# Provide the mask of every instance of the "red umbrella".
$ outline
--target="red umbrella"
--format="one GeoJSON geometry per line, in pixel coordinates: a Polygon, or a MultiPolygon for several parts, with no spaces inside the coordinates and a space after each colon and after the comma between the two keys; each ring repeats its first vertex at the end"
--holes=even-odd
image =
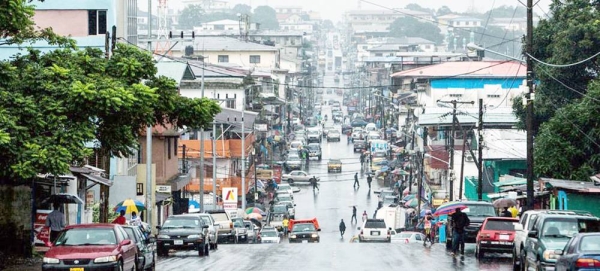
{"type": "Polygon", "coordinates": [[[453,214],[458,207],[462,210],[463,210],[469,207],[460,202],[449,202],[445,204],[444,204],[437,208],[434,214],[432,215],[437,216],[444,215],[453,214]]]}

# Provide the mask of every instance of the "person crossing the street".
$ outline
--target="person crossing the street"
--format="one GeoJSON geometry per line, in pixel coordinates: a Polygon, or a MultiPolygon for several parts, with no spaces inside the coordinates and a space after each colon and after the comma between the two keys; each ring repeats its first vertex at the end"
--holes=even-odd
{"type": "Polygon", "coordinates": [[[356,172],[354,176],[354,184],[353,186],[355,189],[360,187],[360,185],[358,179],[358,172],[356,172]]]}
{"type": "Polygon", "coordinates": [[[310,180],[311,186],[312,184],[313,192],[316,188],[316,190],[319,190],[319,186],[317,180],[317,179],[314,175],[310,180]]]}
{"type": "Polygon", "coordinates": [[[353,220],[355,224],[356,222],[357,224],[357,210],[356,206],[351,207],[353,208],[352,213],[351,222],[351,224],[353,220]]]}
{"type": "Polygon", "coordinates": [[[368,219],[368,215],[366,211],[367,210],[365,210],[362,215],[362,221],[364,222],[368,219]]]}
{"type": "Polygon", "coordinates": [[[344,222],[342,218],[341,221],[339,225],[339,228],[342,239],[345,232],[346,228],[346,227],[344,222]]]}
{"type": "Polygon", "coordinates": [[[367,181],[369,189],[370,191],[371,189],[372,178],[371,174],[368,174],[367,181]]]}

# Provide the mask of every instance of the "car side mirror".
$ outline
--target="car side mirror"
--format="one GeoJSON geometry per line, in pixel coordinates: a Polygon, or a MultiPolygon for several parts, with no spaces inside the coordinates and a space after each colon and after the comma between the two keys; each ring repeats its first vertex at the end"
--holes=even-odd
{"type": "Polygon", "coordinates": [[[528,237],[536,238],[538,234],[538,231],[536,230],[532,230],[528,232],[528,237]]]}
{"type": "Polygon", "coordinates": [[[210,227],[207,225],[203,225],[203,227],[201,228],[207,229],[210,227]]]}
{"type": "Polygon", "coordinates": [[[518,223],[514,226],[515,231],[523,231],[524,229],[522,224],[518,223]]]}
{"type": "Polygon", "coordinates": [[[156,226],[157,231],[158,230],[161,230],[162,227],[160,226],[156,226]]]}
{"type": "Polygon", "coordinates": [[[562,250],[555,250],[554,253],[556,255],[563,255],[564,251],[562,250]]]}
{"type": "Polygon", "coordinates": [[[120,242],[121,247],[122,246],[130,245],[132,241],[130,239],[126,239],[120,242]]]}

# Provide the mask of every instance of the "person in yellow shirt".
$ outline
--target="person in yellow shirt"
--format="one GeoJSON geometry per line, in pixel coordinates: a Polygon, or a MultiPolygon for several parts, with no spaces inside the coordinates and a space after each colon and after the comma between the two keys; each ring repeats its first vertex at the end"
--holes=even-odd
{"type": "Polygon", "coordinates": [[[517,217],[519,212],[517,208],[514,206],[512,206],[508,209],[511,213],[513,218],[516,218],[517,217]]]}
{"type": "Polygon", "coordinates": [[[283,232],[285,234],[283,235],[287,237],[289,221],[287,217],[288,216],[284,217],[283,221],[282,222],[283,232]]]}

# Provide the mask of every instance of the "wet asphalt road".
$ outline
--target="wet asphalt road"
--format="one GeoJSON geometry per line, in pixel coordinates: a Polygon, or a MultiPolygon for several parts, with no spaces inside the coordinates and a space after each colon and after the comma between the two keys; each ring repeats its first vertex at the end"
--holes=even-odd
{"type": "MultiPolygon", "coordinates": [[[[352,186],[354,173],[360,171],[359,154],[353,152],[351,145],[347,144],[346,136],[342,136],[341,142],[322,143],[323,161],[310,161],[309,173],[321,178],[320,191],[314,192],[308,187],[301,187],[301,191],[294,194],[296,206],[296,215],[297,219],[317,217],[322,229],[320,233],[321,242],[314,244],[289,244],[285,238],[280,244],[241,244],[221,245],[207,257],[200,257],[194,252],[175,252],[166,257],[160,257],[155,270],[275,270],[279,271],[292,270],[421,270],[492,270],[496,271],[512,270],[510,254],[492,254],[486,259],[479,261],[474,258],[474,245],[467,245],[466,254],[462,257],[451,257],[443,244],[436,244],[431,247],[424,247],[420,244],[360,243],[349,243],[350,238],[358,233],[357,226],[349,223],[352,212],[352,205],[357,205],[359,222],[361,214],[365,209],[371,218],[378,204],[377,195],[369,191],[364,175],[360,177],[361,187],[355,190],[352,186]],[[328,174],[326,164],[329,158],[340,158],[343,163],[342,172],[328,174]],[[345,220],[347,227],[346,235],[341,239],[338,229],[340,218],[345,220]]],[[[323,83],[327,86],[334,86],[333,77],[327,75],[323,83]]],[[[324,101],[334,98],[341,101],[341,96],[324,94],[324,101]]],[[[331,116],[330,108],[326,105],[322,113],[331,116]]],[[[383,184],[373,181],[373,192],[383,184]]]]}

